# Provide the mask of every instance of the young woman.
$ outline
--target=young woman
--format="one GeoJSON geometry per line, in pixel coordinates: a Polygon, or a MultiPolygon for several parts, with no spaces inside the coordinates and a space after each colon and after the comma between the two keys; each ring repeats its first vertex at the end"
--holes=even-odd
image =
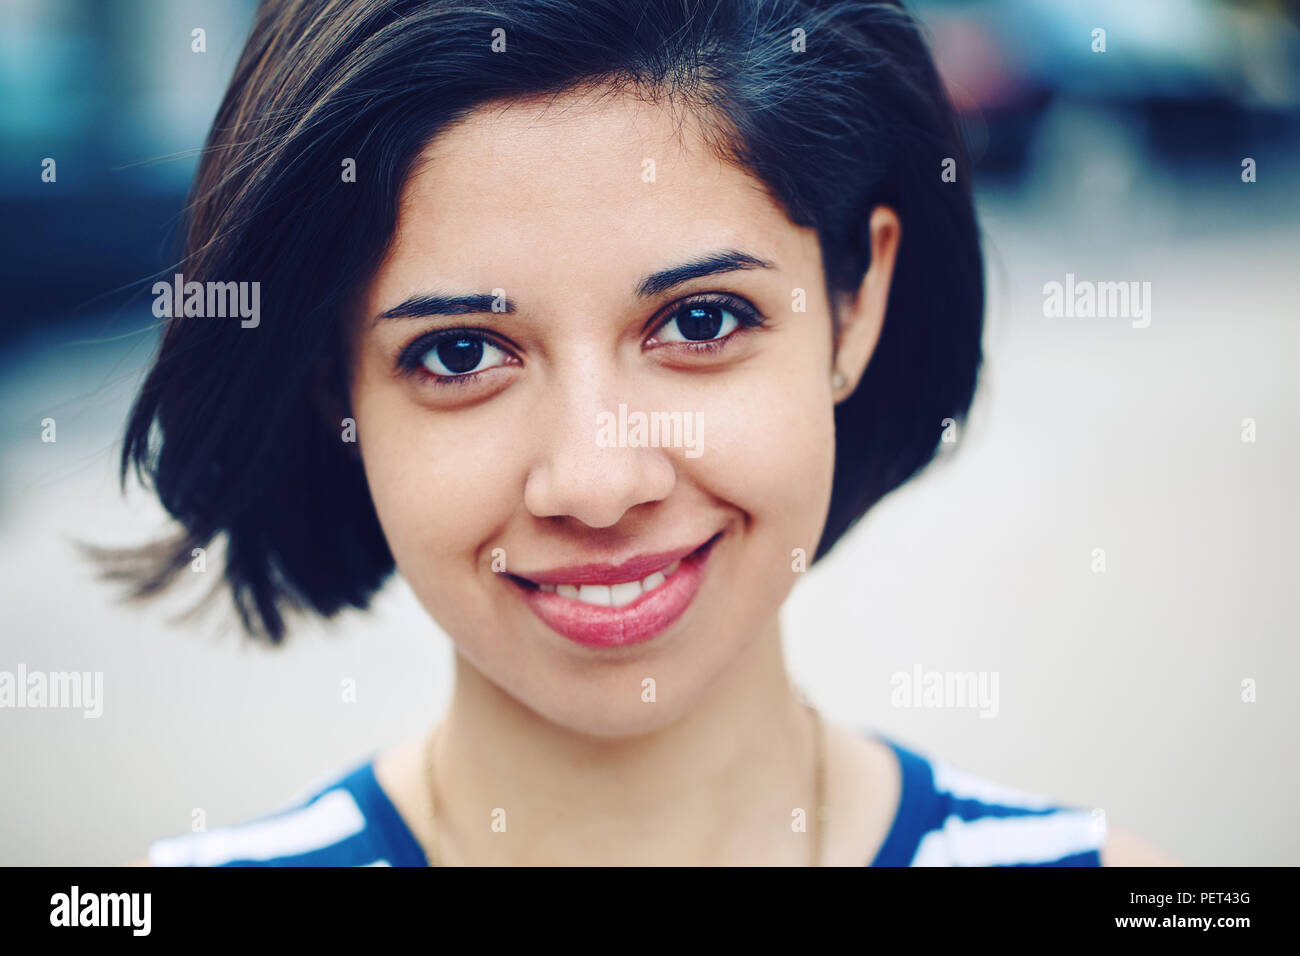
{"type": "Polygon", "coordinates": [[[279,642],[291,606],[326,615],[366,603],[395,567],[456,647],[455,693],[430,732],[351,767],[291,806],[248,824],[160,840],[148,850],[152,864],[245,865],[817,864],[1089,865],[1152,860],[1098,816],[975,779],[878,735],[827,723],[793,690],[783,666],[778,611],[806,557],[819,560],[870,507],[929,461],[945,423],[966,413],[981,360],[982,267],[967,166],[949,107],[917,26],[897,4],[819,0],[500,0],[489,6],[451,0],[271,0],[262,7],[210,136],[194,186],[182,272],[186,283],[260,282],[259,321],[186,314],[179,300],[128,425],[123,463],[149,479],[183,532],[126,567],[141,595],[157,592],[188,567],[193,549],[223,540],[226,583],[249,633],[279,642]]]}

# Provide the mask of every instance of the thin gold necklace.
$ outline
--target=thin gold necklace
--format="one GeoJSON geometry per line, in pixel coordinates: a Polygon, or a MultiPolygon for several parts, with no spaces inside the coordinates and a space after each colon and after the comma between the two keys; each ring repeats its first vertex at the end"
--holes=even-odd
{"type": "MultiPolygon", "coordinates": [[[[810,702],[802,701],[812,718],[814,733],[814,805],[816,811],[810,824],[812,831],[810,866],[821,866],[825,830],[829,822],[829,808],[825,801],[825,737],[823,723],[819,711],[810,702]]],[[[428,862],[430,866],[440,866],[437,789],[434,771],[434,751],[441,728],[440,723],[429,733],[425,750],[425,773],[430,802],[430,830],[431,840],[428,862]]]]}

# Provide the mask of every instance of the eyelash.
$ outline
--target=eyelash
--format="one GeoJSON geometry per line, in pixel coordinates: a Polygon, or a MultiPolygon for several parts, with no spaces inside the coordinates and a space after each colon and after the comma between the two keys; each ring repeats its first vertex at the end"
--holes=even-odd
{"type": "MultiPolygon", "coordinates": [[[[676,318],[693,308],[712,306],[722,308],[737,319],[737,327],[723,337],[707,340],[664,343],[656,347],[685,347],[691,354],[714,354],[725,348],[737,335],[765,325],[767,321],[754,306],[744,299],[728,293],[706,293],[675,303],[662,319],[654,321],[651,327],[656,334],[676,318]]],[[[452,376],[441,375],[428,370],[424,364],[424,357],[445,341],[470,337],[478,339],[514,357],[512,347],[481,329],[469,326],[437,330],[418,337],[402,349],[397,364],[401,374],[415,376],[439,386],[462,387],[471,383],[496,366],[452,376]]]]}
{"type": "Polygon", "coordinates": [[[693,308],[715,306],[731,313],[737,319],[738,327],[724,337],[707,340],[666,343],[657,347],[673,346],[684,347],[691,353],[714,353],[726,347],[737,334],[766,325],[764,317],[754,306],[744,299],[728,293],[706,293],[687,299],[673,305],[663,319],[655,322],[653,328],[656,334],[675,318],[693,308]]]}
{"type": "Polygon", "coordinates": [[[398,357],[397,365],[400,374],[413,376],[437,385],[456,387],[468,385],[496,366],[462,374],[447,376],[432,372],[424,366],[424,358],[443,342],[466,338],[478,339],[514,357],[512,348],[481,329],[470,327],[457,327],[437,330],[420,336],[404,347],[398,357]]]}

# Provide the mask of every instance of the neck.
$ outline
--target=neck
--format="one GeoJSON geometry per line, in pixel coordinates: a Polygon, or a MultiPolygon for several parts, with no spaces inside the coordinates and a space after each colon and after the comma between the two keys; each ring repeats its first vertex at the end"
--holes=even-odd
{"type": "Polygon", "coordinates": [[[809,862],[811,833],[792,831],[792,810],[803,807],[811,823],[814,802],[812,720],[788,681],[776,621],[768,631],[681,718],[660,729],[635,736],[593,737],[555,724],[515,701],[458,654],[456,687],[433,753],[438,796],[438,854],[443,865],[551,865],[640,864],[717,865],[809,862]]]}

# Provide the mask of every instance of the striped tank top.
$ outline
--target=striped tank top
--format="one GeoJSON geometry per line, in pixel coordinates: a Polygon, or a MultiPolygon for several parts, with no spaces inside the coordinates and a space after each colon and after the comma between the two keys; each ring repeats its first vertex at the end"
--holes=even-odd
{"type": "MultiPolygon", "coordinates": [[[[901,767],[901,793],[891,827],[870,866],[1099,866],[1106,824],[1102,812],[1060,805],[1038,795],[1006,788],[919,754],[884,736],[878,736],[895,754],[901,767]]],[[[149,846],[148,859],[154,866],[428,866],[423,849],[375,777],[372,757],[271,814],[250,822],[162,839],[149,846]]]]}

